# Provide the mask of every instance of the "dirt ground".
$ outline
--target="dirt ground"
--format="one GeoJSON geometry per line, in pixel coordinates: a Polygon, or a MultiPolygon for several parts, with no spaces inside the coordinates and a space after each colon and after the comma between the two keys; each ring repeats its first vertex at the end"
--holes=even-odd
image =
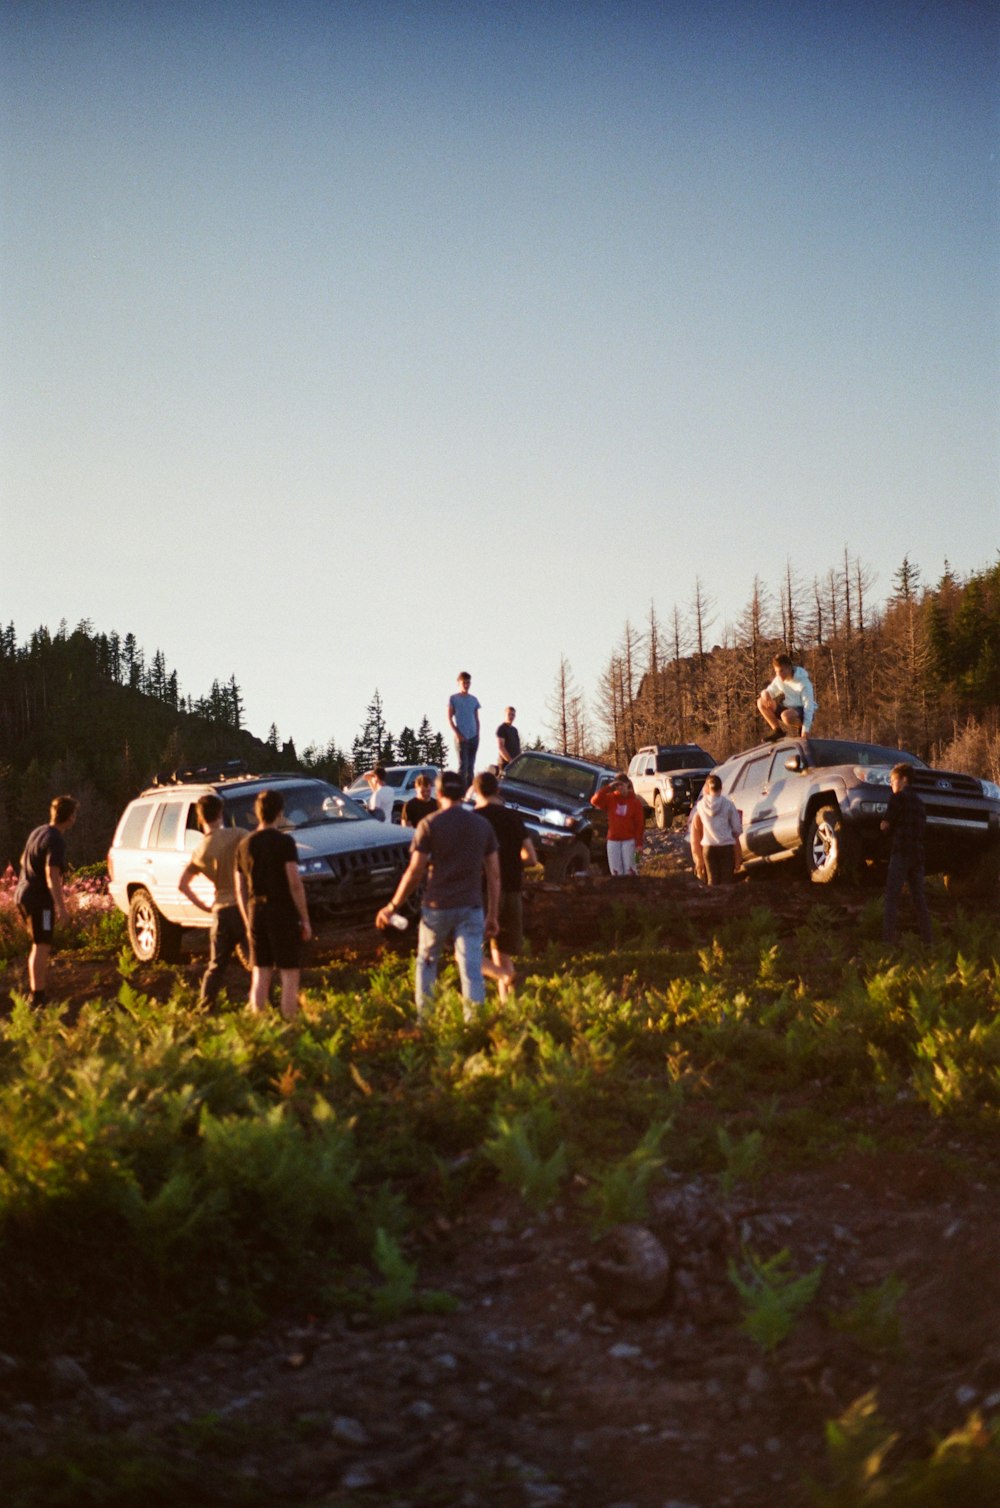
{"type": "MultiPolygon", "coordinates": [[[[647,1302],[645,1267],[616,1268],[611,1242],[601,1248],[563,1206],[528,1224],[522,1204],[496,1188],[472,1200],[458,1219],[432,1221],[421,1234],[420,1285],[445,1290],[460,1302],[452,1314],[411,1316],[377,1327],[360,1314],[321,1321],[293,1313],[248,1342],[222,1334],[206,1350],[147,1376],[125,1365],[91,1377],[85,1360],[62,1358],[28,1394],[0,1357],[0,1435],[11,1449],[43,1453],[53,1430],[77,1420],[125,1442],[190,1453],[213,1430],[224,1445],[230,1480],[259,1486],[275,1504],[373,1504],[481,1508],[558,1504],[571,1508],[792,1508],[807,1501],[805,1479],[824,1476],[823,1424],[872,1388],[905,1453],[961,1424],[975,1407],[988,1416],[1000,1410],[1000,1153],[904,1104],[865,1113],[856,1128],[894,1150],[852,1154],[827,1170],[768,1178],[766,1196],[723,1198],[716,1181],[668,1177],[659,1183],[647,1227],[665,1291],[648,1313],[628,1313],[647,1302]],[[800,1272],[824,1263],[819,1299],[771,1358],[739,1333],[737,1298],[725,1270],[742,1243],[762,1252],[788,1246],[800,1272]],[[891,1278],[905,1282],[898,1349],[876,1348],[826,1322],[851,1293],[891,1278]]],[[[765,904],[791,930],[815,901],[805,886],[778,875],[709,893],[684,872],[677,840],[667,837],[648,861],[648,877],[616,888],[620,904],[683,904],[686,915],[704,920],[706,939],[721,918],[765,904]]],[[[529,904],[529,934],[578,942],[595,934],[612,882],[594,878],[563,892],[540,886],[529,904]]],[[[114,961],[57,959],[52,987],[76,1002],[118,987],[114,961]]],[[[836,924],[849,927],[870,897],[861,891],[836,898],[836,924]]],[[[153,994],[169,991],[172,970],[139,971],[132,982],[153,994]]],[[[361,957],[381,945],[374,934],[358,933],[349,942],[361,957]]],[[[203,964],[194,956],[184,968],[194,982],[203,964]]]]}

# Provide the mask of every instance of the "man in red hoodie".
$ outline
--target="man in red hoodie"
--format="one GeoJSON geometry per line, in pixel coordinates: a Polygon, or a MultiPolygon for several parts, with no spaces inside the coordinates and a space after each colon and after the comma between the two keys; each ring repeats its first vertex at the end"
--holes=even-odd
{"type": "Polygon", "coordinates": [[[596,792],[591,798],[590,804],[607,812],[608,824],[607,854],[611,876],[629,875],[635,872],[637,852],[642,848],[645,825],[645,808],[635,795],[629,778],[625,775],[619,775],[596,792]]]}

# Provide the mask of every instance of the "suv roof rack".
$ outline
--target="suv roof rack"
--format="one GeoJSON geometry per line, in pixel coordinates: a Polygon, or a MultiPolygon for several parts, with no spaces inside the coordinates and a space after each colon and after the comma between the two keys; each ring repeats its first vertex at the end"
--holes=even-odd
{"type": "Polygon", "coordinates": [[[159,771],[154,777],[152,783],[154,787],[170,785],[194,783],[205,783],[242,776],[249,774],[245,760],[233,759],[222,763],[195,767],[178,768],[173,771],[159,771]]]}

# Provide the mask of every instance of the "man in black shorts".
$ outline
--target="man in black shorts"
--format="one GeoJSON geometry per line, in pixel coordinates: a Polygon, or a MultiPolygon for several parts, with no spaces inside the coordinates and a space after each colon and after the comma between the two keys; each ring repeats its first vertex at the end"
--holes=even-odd
{"type": "Polygon", "coordinates": [[[484,963],[483,973],[496,981],[500,1000],[504,1002],[512,991],[515,974],[514,957],[523,946],[522,863],[538,864],[532,839],[527,835],[523,821],[518,813],[503,805],[499,792],[499,782],[491,772],[480,772],[474,779],[475,812],[490,823],[498,840],[500,875],[499,931],[490,940],[492,964],[484,963]]]}
{"type": "Polygon", "coordinates": [[[50,822],[33,830],[26,843],[20,862],[20,871],[14,899],[31,934],[32,944],[28,959],[29,1003],[39,1005],[46,1003],[46,986],[54,925],[66,919],[66,906],[63,891],[63,878],[66,866],[66,849],[65,836],[76,820],[78,802],[70,796],[59,796],[50,805],[50,822]]]}
{"type": "Polygon", "coordinates": [[[260,792],[254,805],[259,826],[240,843],[237,855],[237,897],[250,942],[252,974],[249,1005],[253,1011],[262,1012],[267,1006],[273,971],[277,967],[281,977],[281,1015],[288,1021],[297,1016],[302,943],[312,936],[303,882],[298,867],[298,853],[294,838],[277,827],[285,806],[279,790],[267,789],[260,792]]]}

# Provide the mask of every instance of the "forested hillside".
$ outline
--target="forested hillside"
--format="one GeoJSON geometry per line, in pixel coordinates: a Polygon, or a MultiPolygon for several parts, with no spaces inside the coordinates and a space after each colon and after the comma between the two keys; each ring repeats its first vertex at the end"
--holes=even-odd
{"type": "Polygon", "coordinates": [[[71,851],[76,864],[103,858],[122,808],[158,772],[239,758],[256,771],[303,769],[341,784],[378,761],[445,763],[444,742],[425,716],[416,729],[405,726],[397,736],[389,730],[377,688],[348,755],[332,740],[297,752],[293,741],[282,741],[273,723],[265,740],[253,735],[243,725],[243,695],[234,675],[214,682],[206,696],[181,695],[177,675],[158,648],[148,661],[134,634],[99,633],[85,620],[70,632],[64,622],[54,634],[42,626],[20,644],[13,623],[0,630],[0,870],[17,859],[26,834],[46,817],[52,795],[72,792],[81,802],[71,851]]]}
{"type": "Polygon", "coordinates": [[[1000,562],[960,579],[947,565],[936,587],[922,585],[919,568],[905,557],[883,602],[873,596],[871,571],[847,552],[839,564],[806,587],[789,563],[776,595],[757,577],[737,621],[719,626],[714,604],[698,579],[688,609],[675,608],[665,624],[652,608],[641,631],[629,621],[604,670],[591,717],[564,658],[549,706],[556,743],[574,753],[589,747],[622,766],[641,745],[651,742],[701,741],[719,760],[758,741],[766,729],[755,709],[756,695],[772,676],[770,657],[783,646],[811,671],[820,708],[815,731],[828,736],[855,736],[903,748],[926,758],[994,779],[1000,778],[1000,562]]]}
{"type": "Polygon", "coordinates": [[[70,633],[64,623],[54,635],[40,627],[20,646],[12,624],[0,632],[0,868],[19,853],[26,831],[46,818],[50,796],[66,790],[77,796],[81,804],[73,845],[74,860],[83,863],[103,856],[123,804],[159,770],[235,757],[272,769],[296,765],[294,746],[269,746],[242,727],[242,696],[234,676],[225,684],[215,681],[206,697],[188,699],[179,694],[176,672],[169,670],[159,649],[148,664],[133,635],[95,634],[85,621],[70,633]]]}

